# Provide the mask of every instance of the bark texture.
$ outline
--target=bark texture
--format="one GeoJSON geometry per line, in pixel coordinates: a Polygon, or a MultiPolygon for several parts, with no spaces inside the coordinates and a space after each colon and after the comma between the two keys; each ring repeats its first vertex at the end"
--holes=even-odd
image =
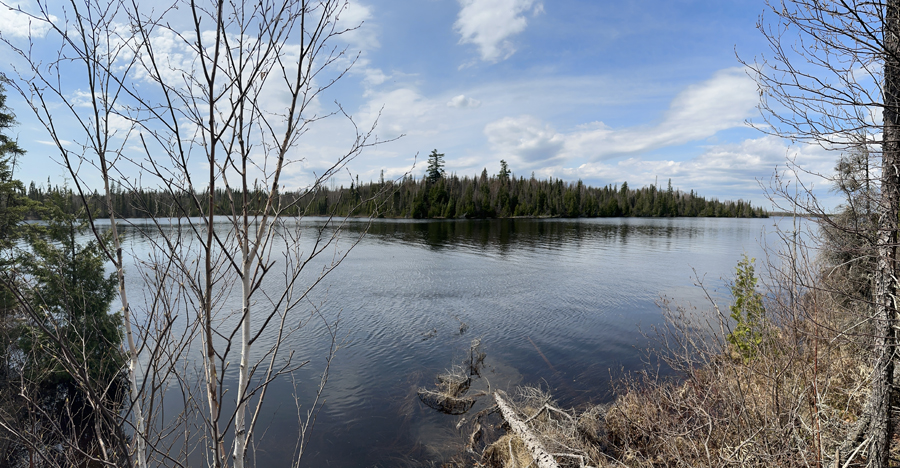
{"type": "Polygon", "coordinates": [[[900,60],[898,56],[900,45],[900,0],[887,0],[884,24],[884,73],[883,96],[884,100],[883,121],[881,196],[879,223],[877,270],[875,280],[875,361],[872,388],[866,408],[868,421],[867,438],[870,442],[868,449],[868,462],[871,467],[887,467],[889,463],[889,447],[894,431],[891,419],[892,389],[894,374],[894,352],[896,345],[896,307],[893,300],[896,296],[898,221],[898,201],[900,197],[900,111],[900,60]]]}

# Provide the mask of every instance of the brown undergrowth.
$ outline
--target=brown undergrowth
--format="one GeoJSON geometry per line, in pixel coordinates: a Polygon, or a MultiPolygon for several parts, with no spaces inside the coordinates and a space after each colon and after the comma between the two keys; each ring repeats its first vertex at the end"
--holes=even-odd
{"type": "Polygon", "coordinates": [[[645,371],[625,376],[614,383],[617,397],[610,405],[584,407],[580,411],[560,409],[548,394],[533,388],[518,389],[507,401],[521,424],[489,421],[499,413],[496,409],[485,410],[470,421],[472,435],[467,446],[470,462],[451,466],[513,467],[534,466],[524,437],[539,441],[559,466],[699,467],[756,466],[848,468],[866,466],[866,440],[855,436],[869,390],[871,373],[871,304],[852,282],[830,270],[826,274],[807,264],[806,271],[820,271],[801,279],[799,274],[781,275],[770,267],[769,277],[773,279],[764,296],[757,292],[751,259],[743,259],[731,289],[735,299],[727,317],[709,294],[710,311],[687,308],[663,301],[664,324],[647,337],[653,342],[649,355],[664,372],[645,371]]]}
{"type": "MultiPolygon", "coordinates": [[[[711,317],[696,310],[662,304],[667,323],[652,336],[658,342],[652,354],[673,371],[665,376],[645,371],[618,380],[616,401],[606,407],[589,407],[580,412],[557,409],[549,396],[532,389],[519,391],[514,399],[518,414],[551,452],[568,455],[555,457],[560,466],[789,466],[833,466],[837,451],[855,425],[867,395],[869,374],[864,324],[852,325],[854,315],[827,294],[808,292],[798,301],[768,299],[765,320],[758,326],[761,339],[749,355],[743,355],[723,337],[731,331],[716,307],[711,317]]],[[[517,435],[508,433],[485,448],[479,466],[503,467],[528,466],[530,459],[517,435]]],[[[841,467],[865,466],[864,449],[844,448],[841,467]]]]}
{"type": "MultiPolygon", "coordinates": [[[[677,377],[666,379],[646,372],[619,381],[618,398],[606,414],[605,421],[609,453],[621,464],[629,466],[831,466],[837,451],[862,411],[870,373],[861,339],[845,331],[849,329],[847,316],[835,313],[841,309],[823,293],[806,293],[798,304],[774,299],[767,303],[767,317],[761,330],[763,338],[750,356],[738,354],[734,346],[724,341],[713,325],[694,311],[664,305],[668,323],[657,335],[660,345],[657,352],[664,363],[674,370],[677,377]]],[[[846,466],[864,466],[859,450],[846,466]]]]}

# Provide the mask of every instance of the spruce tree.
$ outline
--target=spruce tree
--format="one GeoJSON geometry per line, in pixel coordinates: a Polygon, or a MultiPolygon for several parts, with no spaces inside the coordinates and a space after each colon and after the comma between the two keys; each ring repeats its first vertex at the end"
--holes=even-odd
{"type": "Polygon", "coordinates": [[[505,160],[500,160],[501,167],[500,171],[498,175],[498,179],[503,183],[509,182],[510,175],[511,173],[505,160]]]}
{"type": "Polygon", "coordinates": [[[27,203],[24,196],[24,185],[13,177],[13,170],[18,158],[24,155],[24,151],[18,145],[6,132],[15,124],[15,115],[6,106],[6,96],[3,88],[0,84],[0,248],[6,250],[15,243],[17,236],[15,232],[19,227],[27,208],[27,203]]]}
{"type": "Polygon", "coordinates": [[[443,168],[444,166],[444,154],[438,153],[435,148],[428,157],[428,165],[426,177],[429,182],[435,182],[443,178],[445,172],[443,168]]]}

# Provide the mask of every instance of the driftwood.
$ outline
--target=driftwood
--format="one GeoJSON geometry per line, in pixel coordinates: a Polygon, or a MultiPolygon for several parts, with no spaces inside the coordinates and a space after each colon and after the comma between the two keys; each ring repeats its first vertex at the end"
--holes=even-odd
{"type": "Polygon", "coordinates": [[[506,400],[501,395],[502,391],[498,390],[493,394],[498,407],[503,417],[509,425],[512,430],[523,442],[531,454],[532,458],[539,468],[560,468],[553,456],[546,451],[540,441],[531,431],[526,424],[519,419],[514,411],[506,400]]]}

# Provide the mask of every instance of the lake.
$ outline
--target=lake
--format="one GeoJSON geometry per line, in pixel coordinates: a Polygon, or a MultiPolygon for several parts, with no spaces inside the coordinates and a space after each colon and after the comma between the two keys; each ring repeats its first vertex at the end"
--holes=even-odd
{"type": "MultiPolygon", "coordinates": [[[[324,318],[336,321],[343,344],[332,363],[324,403],[300,466],[429,466],[459,452],[464,441],[455,427],[460,417],[438,413],[419,402],[415,389],[433,384],[435,375],[463,360],[473,339],[480,338],[487,356],[482,379],[476,379],[471,392],[497,388],[512,390],[518,385],[541,385],[565,407],[611,400],[610,379],[644,367],[648,342],[641,333],[662,322],[658,302],[664,297],[705,308],[705,296],[695,285],[694,270],[723,304],[730,298],[726,284],[743,252],[760,259],[765,256],[761,243],[777,243],[774,222],[790,227],[790,219],[610,218],[603,219],[417,220],[377,220],[343,263],[310,296],[324,318]]],[[[280,379],[271,386],[257,432],[257,466],[288,466],[297,438],[297,410],[292,396],[295,386],[306,411],[323,368],[328,341],[319,322],[313,319],[309,327],[290,339],[286,346],[310,364],[295,373],[296,380],[280,379]]],[[[141,239],[132,228],[125,230],[136,256],[141,256],[141,239]]],[[[325,222],[321,219],[303,219],[302,230],[312,232],[325,222]]],[[[349,239],[366,226],[364,221],[351,221],[346,231],[349,239]]],[[[471,412],[489,406],[489,397],[481,397],[471,412]]]]}

